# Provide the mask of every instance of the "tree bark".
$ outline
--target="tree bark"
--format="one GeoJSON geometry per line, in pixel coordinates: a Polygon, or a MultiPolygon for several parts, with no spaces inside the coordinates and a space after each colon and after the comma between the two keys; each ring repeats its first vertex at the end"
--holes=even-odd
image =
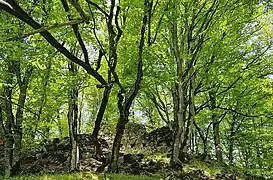
{"type": "MultiPolygon", "coordinates": [[[[73,172],[78,170],[79,168],[79,155],[78,136],[78,95],[79,93],[77,85],[74,87],[72,87],[72,89],[69,93],[69,105],[68,116],[69,132],[71,148],[70,165],[70,171],[72,171],[73,172]]],[[[75,64],[71,62],[70,64],[69,62],[69,71],[75,74],[77,73],[77,68],[75,64]]]]}
{"type": "Polygon", "coordinates": [[[171,20],[169,25],[170,27],[172,50],[176,61],[177,71],[177,82],[175,85],[175,93],[173,93],[175,101],[174,101],[177,112],[173,115],[178,116],[174,118],[175,122],[173,123],[175,124],[173,138],[172,152],[171,161],[172,166],[176,166],[180,164],[180,162],[179,158],[181,146],[182,138],[182,134],[184,131],[185,121],[184,117],[185,106],[183,82],[183,59],[181,58],[180,51],[178,43],[178,39],[177,20],[177,7],[178,1],[174,0],[171,5],[172,10],[171,13],[170,18],[171,20]]]}
{"type": "Polygon", "coordinates": [[[213,133],[214,141],[215,151],[216,157],[218,162],[222,163],[223,161],[222,151],[220,139],[220,130],[219,128],[220,122],[218,122],[218,117],[215,111],[216,109],[216,97],[214,92],[211,92],[209,93],[211,106],[212,115],[213,129],[213,133]]]}
{"type": "Polygon", "coordinates": [[[96,158],[100,160],[101,158],[101,154],[102,154],[100,145],[98,141],[98,135],[101,127],[101,123],[107,106],[109,98],[110,92],[111,94],[112,85],[110,86],[105,87],[101,104],[99,110],[98,114],[97,114],[95,122],[95,126],[93,130],[92,137],[92,141],[94,142],[95,146],[95,152],[96,158]]]}
{"type": "Polygon", "coordinates": [[[236,120],[236,116],[237,115],[233,114],[232,119],[232,121],[230,125],[231,127],[230,126],[229,142],[229,156],[228,154],[229,164],[231,166],[233,166],[233,157],[234,143],[234,139],[236,132],[235,128],[236,120]]]}
{"type": "MultiPolygon", "coordinates": [[[[6,118],[5,129],[5,133],[6,133],[4,138],[5,144],[4,148],[5,154],[4,153],[5,163],[5,175],[6,177],[10,177],[12,174],[13,153],[13,148],[14,140],[13,135],[12,128],[14,124],[14,117],[12,111],[12,102],[11,104],[12,96],[12,89],[11,85],[13,81],[12,80],[11,74],[8,76],[7,83],[9,86],[4,87],[4,94],[6,99],[5,102],[5,112],[6,118]]],[[[12,73],[12,71],[9,66],[9,72],[12,73]]]]}
{"type": "MultiPolygon", "coordinates": [[[[137,76],[135,81],[133,85],[127,93],[126,95],[126,92],[122,87],[118,80],[119,79],[114,79],[119,82],[118,83],[120,88],[120,90],[118,94],[118,99],[119,119],[116,128],[116,133],[112,149],[112,151],[110,163],[110,169],[108,169],[112,172],[118,172],[118,162],[120,147],[121,140],[124,132],[125,127],[129,120],[129,115],[130,109],[134,100],[136,97],[140,89],[140,85],[143,78],[143,53],[145,37],[145,33],[147,22],[148,12],[148,8],[150,4],[149,0],[144,0],[144,14],[142,22],[141,34],[140,39],[138,50],[138,67],[137,76]]],[[[117,78],[117,76],[114,77],[117,78]]]]}
{"type": "Polygon", "coordinates": [[[222,151],[220,141],[219,123],[213,123],[213,127],[214,141],[215,148],[217,161],[221,163],[223,162],[222,153],[222,151]]]}
{"type": "Polygon", "coordinates": [[[126,109],[122,104],[119,108],[119,110],[120,116],[119,121],[116,127],[116,133],[115,138],[113,143],[112,154],[110,166],[111,171],[114,172],[118,172],[118,162],[120,146],[122,138],[125,128],[125,127],[129,120],[129,113],[128,106],[126,109]]]}
{"type": "Polygon", "coordinates": [[[27,91],[31,75],[32,75],[33,67],[31,66],[27,67],[25,74],[23,79],[21,79],[21,71],[20,69],[21,67],[19,62],[17,67],[15,64],[16,63],[15,61],[14,66],[16,72],[15,73],[17,77],[17,81],[19,85],[19,97],[18,104],[15,117],[14,128],[13,133],[14,131],[14,136],[13,134],[14,140],[13,160],[12,164],[13,168],[12,169],[12,175],[18,175],[21,170],[20,171],[21,157],[21,152],[22,134],[23,136],[22,129],[22,125],[24,109],[26,99],[27,91]]]}

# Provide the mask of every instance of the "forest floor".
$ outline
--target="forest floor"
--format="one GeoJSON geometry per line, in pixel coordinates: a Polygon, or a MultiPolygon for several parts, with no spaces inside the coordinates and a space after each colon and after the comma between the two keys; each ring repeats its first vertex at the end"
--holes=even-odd
{"type": "MultiPolygon", "coordinates": [[[[194,157],[188,157],[183,167],[177,170],[173,170],[169,165],[169,151],[163,152],[151,152],[161,149],[161,150],[168,146],[164,141],[168,141],[169,135],[164,128],[155,132],[149,133],[148,138],[149,143],[147,152],[133,152],[131,147],[130,151],[124,151],[120,154],[119,163],[119,170],[120,174],[104,174],[101,172],[107,172],[107,168],[99,169],[104,166],[103,162],[99,161],[94,158],[94,147],[92,143],[90,135],[84,134],[80,135],[79,138],[81,154],[80,159],[80,173],[68,174],[69,170],[69,156],[71,147],[70,147],[68,138],[62,139],[54,139],[39,147],[23,153],[22,163],[21,164],[22,172],[21,176],[11,178],[11,180],[17,180],[21,179],[30,180],[71,180],[97,179],[110,180],[145,180],[159,179],[166,180],[184,179],[187,180],[243,180],[254,180],[265,179],[265,178],[248,174],[242,169],[217,163],[217,162],[211,159],[202,160],[197,155],[194,157]],[[154,151],[150,149],[153,143],[158,147],[153,147],[154,151]],[[167,137],[164,139],[164,135],[167,137]]],[[[110,147],[104,137],[100,143],[102,146],[103,156],[106,160],[110,154],[110,147]]],[[[0,173],[4,171],[2,162],[4,162],[0,155],[0,173]]],[[[4,179],[1,175],[0,179],[4,179]]]]}
{"type": "Polygon", "coordinates": [[[251,175],[247,175],[243,173],[240,169],[236,168],[232,168],[228,166],[221,166],[215,162],[207,162],[195,160],[188,163],[184,165],[183,170],[179,170],[173,171],[169,169],[158,173],[152,173],[144,175],[122,174],[112,174],[96,173],[91,171],[87,172],[74,173],[68,174],[70,173],[53,173],[37,175],[26,175],[10,178],[10,180],[262,180],[266,178],[251,175]]]}
{"type": "Polygon", "coordinates": [[[162,179],[158,176],[144,176],[136,175],[116,174],[97,174],[90,172],[86,172],[84,173],[64,174],[52,174],[37,176],[25,176],[10,178],[10,180],[155,180],[162,179]]]}

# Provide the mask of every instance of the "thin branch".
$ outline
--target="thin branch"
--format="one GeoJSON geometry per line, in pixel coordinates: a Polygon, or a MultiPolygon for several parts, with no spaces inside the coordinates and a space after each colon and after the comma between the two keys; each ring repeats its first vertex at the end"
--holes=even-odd
{"type": "Polygon", "coordinates": [[[232,83],[224,90],[218,93],[216,96],[218,96],[226,92],[232,88],[234,87],[234,86],[242,77],[241,76],[239,77],[232,83]]]}
{"type": "Polygon", "coordinates": [[[85,1],[95,7],[100,11],[108,18],[109,18],[109,14],[105,11],[97,4],[91,1],[91,0],[87,0],[85,1]]]}
{"type": "Polygon", "coordinates": [[[230,111],[239,115],[246,117],[252,117],[250,118],[260,117],[260,115],[251,115],[240,112],[237,111],[237,110],[230,108],[218,106],[216,108],[223,110],[230,111]]]}
{"type": "MultiPolygon", "coordinates": [[[[56,40],[48,30],[45,30],[39,33],[47,40],[48,44],[49,43],[64,55],[70,60],[77,64],[86,70],[86,72],[98,80],[101,84],[106,85],[107,83],[103,77],[102,75],[101,75],[86,63],[79,59],[70,52],[62,45],[56,40]]],[[[24,11],[14,0],[9,0],[9,4],[13,7],[11,9],[7,6],[0,4],[0,9],[2,9],[16,17],[32,27],[33,28],[37,30],[42,28],[42,25],[37,22],[24,11]]]]}
{"type": "MultiPolygon", "coordinates": [[[[49,31],[50,30],[59,28],[68,26],[80,24],[85,22],[84,21],[83,19],[74,19],[76,20],[72,20],[67,22],[59,23],[55,23],[52,25],[48,26],[44,26],[31,32],[24,35],[20,37],[14,38],[17,39],[22,39],[32,35],[46,31],[49,31]]],[[[14,39],[13,37],[12,39],[14,39]]]]}
{"type": "Polygon", "coordinates": [[[6,97],[0,96],[0,99],[2,99],[6,101],[8,101],[17,106],[28,111],[29,112],[37,116],[38,116],[38,114],[34,112],[29,108],[22,106],[21,105],[10,100],[5,98],[6,97]]]}
{"type": "Polygon", "coordinates": [[[117,30],[118,30],[118,33],[115,42],[116,40],[116,46],[121,37],[123,32],[120,27],[118,21],[118,17],[120,12],[120,8],[121,7],[117,6],[115,18],[115,22],[117,30]]]}
{"type": "Polygon", "coordinates": [[[89,9],[93,22],[93,28],[92,28],[94,36],[97,42],[100,47],[101,51],[102,51],[104,56],[106,60],[107,62],[108,60],[106,55],[106,51],[105,51],[103,46],[97,35],[96,30],[96,23],[94,15],[90,6],[90,4],[88,4],[89,9]]]}
{"type": "Polygon", "coordinates": [[[89,23],[89,18],[85,13],[81,7],[77,0],[69,0],[74,7],[80,15],[85,21],[85,22],[89,23]]]}
{"type": "Polygon", "coordinates": [[[145,0],[144,5],[145,5],[144,14],[142,22],[142,25],[140,39],[138,50],[138,67],[137,76],[133,86],[130,90],[129,93],[128,99],[126,99],[126,107],[130,107],[138,92],[140,88],[140,84],[143,78],[143,51],[144,47],[145,35],[146,27],[148,19],[148,11],[147,13],[148,5],[148,0],[145,0]]]}
{"type": "MultiPolygon", "coordinates": [[[[88,66],[90,66],[88,54],[88,52],[82,38],[80,33],[79,31],[78,24],[73,24],[75,25],[72,25],[73,30],[76,37],[82,50],[84,56],[85,62],[88,66]]],[[[70,10],[66,1],[67,0],[61,0],[64,8],[67,13],[69,13],[70,10]]],[[[69,21],[73,20],[69,14],[68,17],[67,15],[69,21]]],[[[71,1],[73,0],[69,0],[71,1]]],[[[74,0],[73,1],[74,3],[74,0]]]]}

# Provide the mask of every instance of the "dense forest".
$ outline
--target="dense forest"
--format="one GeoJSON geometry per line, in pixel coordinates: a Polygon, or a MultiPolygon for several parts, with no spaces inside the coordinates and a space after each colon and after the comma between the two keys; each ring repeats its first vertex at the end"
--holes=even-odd
{"type": "Polygon", "coordinates": [[[167,178],[175,180],[174,172],[185,170],[189,163],[199,162],[235,170],[259,178],[273,178],[273,8],[273,3],[269,0],[33,0],[0,0],[0,178],[28,174],[55,172],[67,172],[72,173],[86,171],[101,173],[119,173],[144,174],[150,167],[152,174],[172,172],[167,178]],[[146,170],[142,164],[149,160],[146,170]],[[96,168],[90,169],[95,164],[99,164],[96,168]]]}

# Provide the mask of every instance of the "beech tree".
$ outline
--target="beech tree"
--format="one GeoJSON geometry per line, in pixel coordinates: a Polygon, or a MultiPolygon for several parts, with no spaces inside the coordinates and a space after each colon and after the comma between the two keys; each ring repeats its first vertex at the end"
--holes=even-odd
{"type": "Polygon", "coordinates": [[[54,0],[48,1],[0,0],[0,74],[0,138],[4,138],[5,160],[5,176],[17,175],[20,171],[20,154],[28,148],[40,146],[51,139],[69,136],[71,148],[70,159],[70,171],[80,170],[80,152],[78,138],[83,132],[91,135],[95,150],[95,158],[112,172],[119,172],[118,161],[122,145],[122,139],[127,123],[132,121],[144,124],[150,131],[167,125],[172,135],[170,164],[174,168],[180,168],[192,156],[202,154],[201,159],[212,158],[223,164],[228,160],[229,165],[242,167],[248,171],[258,173],[272,166],[272,111],[272,7],[270,2],[253,0],[182,0],[105,1],[91,0],[54,0]],[[99,135],[105,126],[114,132],[110,158],[104,156],[99,139],[99,135]]]}

